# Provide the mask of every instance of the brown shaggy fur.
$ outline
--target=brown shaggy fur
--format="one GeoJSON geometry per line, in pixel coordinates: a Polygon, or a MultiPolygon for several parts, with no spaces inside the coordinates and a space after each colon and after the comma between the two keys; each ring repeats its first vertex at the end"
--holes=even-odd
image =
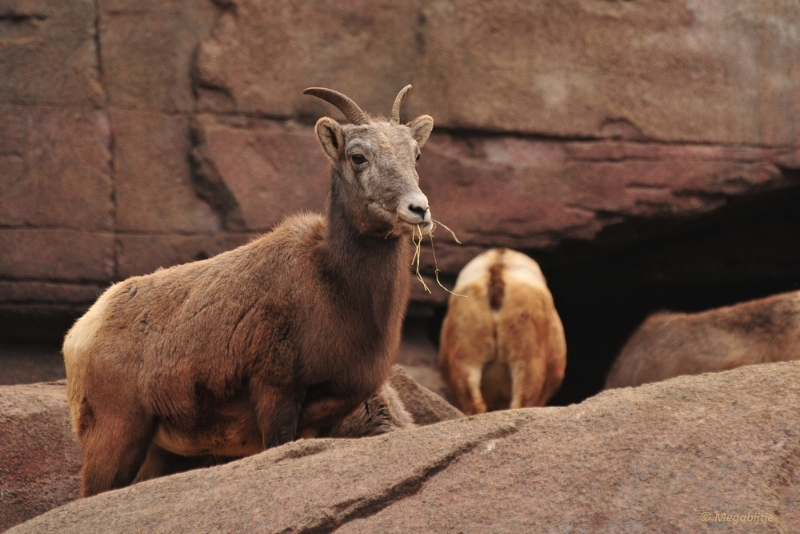
{"type": "MultiPolygon", "coordinates": [[[[308,429],[303,432],[301,438],[329,437],[334,438],[357,438],[381,435],[395,430],[414,427],[413,417],[409,414],[396,391],[386,382],[379,391],[348,416],[325,429],[308,429]]],[[[133,483],[198,468],[220,465],[241,458],[237,457],[205,455],[186,457],[174,454],[159,447],[153,443],[148,450],[147,456],[133,483]]]]}
{"type": "Polygon", "coordinates": [[[325,216],[308,214],[289,217],[268,234],[244,246],[208,259],[131,278],[109,288],[67,334],[63,347],[67,376],[67,392],[73,426],[83,447],[83,495],[91,495],[132,483],[152,444],[176,456],[246,456],[294,439],[299,431],[333,425],[371,397],[386,380],[399,347],[402,322],[410,289],[411,233],[419,225],[426,234],[432,226],[427,200],[419,188],[415,161],[434,124],[431,118],[423,115],[406,125],[364,117],[357,125],[341,125],[326,116],[314,128],[333,169],[325,216]]]}
{"type": "Polygon", "coordinates": [[[440,370],[457,406],[468,415],[481,413],[495,409],[543,406],[559,387],[563,379],[566,363],[566,345],[563,328],[552,298],[538,264],[523,254],[507,249],[494,249],[480,255],[467,264],[459,275],[454,291],[467,297],[451,296],[441,332],[440,349],[440,370]]]}
{"type": "Polygon", "coordinates": [[[648,317],[623,347],[606,380],[606,388],[633,386],[667,379],[671,377],[723,371],[746,365],[800,359],[800,292],[791,292],[707,311],[690,314],[659,312],[648,317]]]}

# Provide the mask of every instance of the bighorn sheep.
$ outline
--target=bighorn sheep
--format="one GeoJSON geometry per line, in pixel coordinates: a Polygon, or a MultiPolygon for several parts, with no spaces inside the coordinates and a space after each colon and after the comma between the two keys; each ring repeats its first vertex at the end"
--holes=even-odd
{"type": "Polygon", "coordinates": [[[82,473],[83,495],[91,495],[131,483],[152,444],[177,455],[247,456],[291,440],[306,429],[329,427],[364,403],[385,382],[399,348],[402,322],[410,294],[411,232],[429,233],[432,225],[427,199],[418,186],[416,162],[433,126],[433,119],[425,114],[404,125],[399,123],[399,110],[409,86],[398,93],[389,120],[370,117],[346,96],[328,89],[310,88],[304,92],[336,105],[353,124],[343,125],[325,116],[314,126],[318,141],[333,167],[324,216],[308,214],[290,216],[264,236],[244,246],[209,259],[133,277],[110,287],[66,335],[63,348],[67,373],[67,392],[73,426],[85,452],[82,473]]]}
{"type": "Polygon", "coordinates": [[[526,255],[508,249],[500,248],[482,253],[468,263],[459,274],[453,292],[467,297],[451,296],[441,332],[440,345],[440,371],[457,405],[467,416],[497,409],[543,406],[559,387],[563,379],[566,363],[566,343],[562,324],[554,306],[553,299],[538,264],[526,255]]]}
{"type": "Polygon", "coordinates": [[[663,380],[677,376],[723,371],[746,365],[800,359],[800,290],[692,314],[658,312],[649,316],[624,345],[606,379],[605,388],[634,386],[663,380]]]}
{"type": "MultiPolygon", "coordinates": [[[[413,417],[406,409],[398,394],[387,382],[371,397],[353,412],[330,427],[323,429],[307,429],[302,434],[302,438],[330,437],[335,438],[357,438],[381,435],[398,429],[414,427],[413,417]]],[[[228,456],[206,455],[187,457],[169,452],[151,443],[145,460],[133,482],[135,483],[154,478],[198,468],[219,465],[240,458],[228,456]]]]}

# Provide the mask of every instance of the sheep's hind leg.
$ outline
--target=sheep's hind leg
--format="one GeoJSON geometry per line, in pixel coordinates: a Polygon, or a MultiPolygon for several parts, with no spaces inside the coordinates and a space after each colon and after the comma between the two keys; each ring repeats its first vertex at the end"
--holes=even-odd
{"type": "Polygon", "coordinates": [[[457,362],[452,362],[450,367],[451,381],[451,389],[457,405],[465,414],[470,415],[481,414],[487,412],[487,407],[480,389],[483,369],[483,364],[476,365],[470,364],[464,364],[457,362]]]}
{"type": "Polygon", "coordinates": [[[83,497],[95,495],[102,492],[123,487],[132,483],[144,461],[155,432],[155,420],[140,412],[115,413],[109,407],[96,414],[90,426],[86,428],[81,437],[84,452],[82,471],[82,493],[83,497]]]}
{"type": "Polygon", "coordinates": [[[513,360],[509,362],[509,367],[511,372],[512,384],[512,396],[510,409],[539,406],[544,405],[541,402],[541,396],[544,385],[546,372],[546,365],[543,358],[536,356],[530,361],[525,361],[525,354],[512,354],[513,360]]]}

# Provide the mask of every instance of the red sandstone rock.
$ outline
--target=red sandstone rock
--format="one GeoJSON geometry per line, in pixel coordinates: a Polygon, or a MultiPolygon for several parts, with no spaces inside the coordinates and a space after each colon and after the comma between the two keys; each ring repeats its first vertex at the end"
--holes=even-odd
{"type": "Polygon", "coordinates": [[[39,104],[70,107],[91,108],[101,106],[104,101],[103,89],[100,82],[95,38],[95,0],[76,0],[68,2],[48,2],[41,0],[26,1],[2,0],[0,4],[0,35],[2,40],[0,58],[0,103],[11,103],[28,105],[39,104]]]}
{"type": "Polygon", "coordinates": [[[205,235],[178,235],[174,234],[149,236],[145,235],[124,235],[119,238],[117,247],[118,277],[123,278],[150,273],[161,267],[165,268],[170,266],[208,258],[246,243],[254,238],[256,234],[246,234],[218,233],[205,235]]]}
{"type": "Polygon", "coordinates": [[[800,362],[753,366],[723,373],[678,378],[651,385],[605,392],[578,405],[562,408],[536,408],[496,412],[359,440],[310,440],[292,443],[234,463],[158,479],[68,504],[16,527],[11,534],[49,532],[199,532],[222,531],[273,532],[576,532],[696,532],[731,527],[736,515],[736,528],[746,532],[794,532],[800,527],[800,362]],[[763,523],[755,523],[754,516],[764,517],[763,523]]]}
{"type": "Polygon", "coordinates": [[[270,229],[288,215],[301,211],[322,212],[330,185],[330,165],[320,147],[312,128],[282,128],[279,124],[269,123],[254,127],[228,126],[203,117],[197,125],[196,134],[200,141],[193,155],[199,166],[198,178],[218,197],[230,198],[229,204],[221,207],[228,227],[265,231],[270,229]]]}
{"type": "Polygon", "coordinates": [[[195,98],[193,93],[192,66],[198,43],[209,35],[220,10],[217,4],[210,0],[172,0],[168,2],[157,0],[105,0],[97,3],[103,66],[103,84],[111,106],[124,109],[157,110],[169,112],[192,111],[195,105],[195,98]]]}
{"type": "Polygon", "coordinates": [[[189,121],[185,116],[148,112],[112,110],[110,115],[115,135],[114,152],[116,208],[116,225],[118,230],[124,232],[157,233],[212,233],[221,229],[220,218],[207,203],[200,198],[193,184],[188,154],[192,151],[189,136],[189,121]]]}
{"type": "Polygon", "coordinates": [[[61,229],[0,229],[0,277],[23,280],[28,279],[92,282],[101,282],[111,279],[114,269],[113,234],[61,229]]]}
{"type": "Polygon", "coordinates": [[[3,444],[0,454],[0,531],[78,498],[80,491],[81,450],[68,421],[64,382],[0,387],[0,440],[3,444]]]}
{"type": "Polygon", "coordinates": [[[37,227],[64,228],[97,231],[110,231],[113,226],[113,214],[110,142],[111,134],[107,118],[103,112],[94,110],[82,111],[65,107],[43,107],[28,105],[4,105],[0,99],[0,208],[0,233],[3,227],[37,227]]]}
{"type": "MultiPolygon", "coordinates": [[[[633,218],[690,217],[716,210],[730,198],[793,184],[792,169],[800,168],[798,65],[797,5],[787,0],[769,4],[746,0],[732,10],[722,0],[689,6],[679,2],[486,2],[454,6],[449,2],[301,4],[280,0],[62,2],[0,2],[2,47],[0,69],[0,271],[10,282],[80,280],[106,282],[168,262],[181,263],[225,240],[218,234],[228,232],[233,247],[241,233],[267,230],[287,214],[301,209],[320,210],[327,191],[328,170],[309,123],[338,111],[301,93],[309,85],[324,85],[344,91],[370,112],[386,114],[397,89],[410,81],[416,87],[402,109],[404,117],[432,113],[438,130],[425,148],[419,171],[435,217],[456,230],[466,246],[452,246],[445,230],[437,230],[439,268],[445,282],[480,251],[499,244],[537,252],[570,240],[590,240],[610,225],[633,218]],[[58,229],[81,230],[86,243],[60,239],[58,229]],[[108,254],[108,240],[115,240],[121,255],[108,254]],[[135,240],[138,259],[125,254],[135,240]],[[22,242],[28,251],[6,251],[22,242]],[[273,119],[300,119],[305,126],[273,119]]],[[[413,302],[443,305],[448,295],[434,284],[431,253],[423,251],[422,273],[433,294],[414,283],[413,302]]],[[[794,263],[757,256],[741,269],[781,278],[793,276],[794,263]]],[[[723,258],[721,265],[740,265],[745,258],[723,258]]],[[[775,228],[766,228],[755,237],[776,234],[775,228]]],[[[677,254],[664,252],[665,266],[677,254]]]]}
{"type": "MultiPolygon", "coordinates": [[[[65,381],[59,382],[0,387],[0,439],[3,443],[0,467],[0,531],[79,497],[79,473],[81,462],[81,450],[70,425],[65,393],[65,381]]],[[[390,381],[418,425],[427,425],[464,416],[461,412],[433,393],[417,383],[399,366],[394,366],[390,381]]]]}
{"type": "MultiPolygon", "coordinates": [[[[784,117],[800,114],[796,72],[800,65],[800,36],[793,30],[800,22],[800,8],[791,1],[775,2],[767,9],[757,0],[740,1],[733,10],[724,2],[636,2],[490,1],[454,4],[449,1],[369,4],[326,2],[303,6],[280,0],[232,0],[213,33],[199,48],[197,64],[200,82],[221,89],[229,95],[227,111],[285,117],[298,113],[316,115],[324,108],[305,100],[299,92],[308,85],[325,85],[343,91],[371,112],[384,113],[396,89],[409,82],[416,86],[405,111],[409,116],[432,112],[439,125],[459,129],[533,133],[562,137],[649,139],[677,142],[797,146],[798,128],[784,117]]],[[[219,109],[206,103],[203,109],[219,109]]]]}
{"type": "Polygon", "coordinates": [[[370,113],[388,115],[397,92],[406,84],[414,82],[420,34],[419,17],[423,2],[416,0],[400,3],[384,0],[362,3],[325,2],[299,3],[288,0],[235,0],[224,2],[228,9],[219,19],[212,35],[199,45],[196,64],[199,84],[199,105],[203,111],[226,111],[281,118],[302,114],[317,117],[323,114],[341,118],[341,113],[302,94],[302,90],[311,86],[332,87],[355,99],[362,108],[370,113]]]}

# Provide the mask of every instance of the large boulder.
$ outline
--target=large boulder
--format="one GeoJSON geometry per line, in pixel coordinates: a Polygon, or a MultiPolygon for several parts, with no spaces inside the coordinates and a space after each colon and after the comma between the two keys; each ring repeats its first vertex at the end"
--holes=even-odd
{"type": "MultiPolygon", "coordinates": [[[[56,382],[0,387],[0,438],[3,444],[3,460],[0,464],[0,531],[76,499],[80,493],[81,448],[71,428],[65,390],[65,380],[56,382]]],[[[399,366],[394,366],[390,381],[417,425],[427,425],[464,416],[461,412],[415,381],[399,366]]]]}
{"type": "Polygon", "coordinates": [[[80,494],[81,449],[70,425],[65,394],[65,383],[59,382],[0,387],[0,440],[2,447],[0,466],[0,531],[76,499],[80,494]]]}
{"type": "Polygon", "coordinates": [[[230,464],[159,479],[75,502],[47,513],[9,531],[15,534],[47,532],[201,532],[224,531],[271,532],[632,532],[654,531],[695,532],[732,526],[747,532],[792,532],[800,527],[800,365],[794,362],[749,367],[722,373],[678,378],[656,384],[605,392],[580,404],[562,408],[534,408],[491,413],[359,440],[311,440],[292,443],[230,464]]]}

